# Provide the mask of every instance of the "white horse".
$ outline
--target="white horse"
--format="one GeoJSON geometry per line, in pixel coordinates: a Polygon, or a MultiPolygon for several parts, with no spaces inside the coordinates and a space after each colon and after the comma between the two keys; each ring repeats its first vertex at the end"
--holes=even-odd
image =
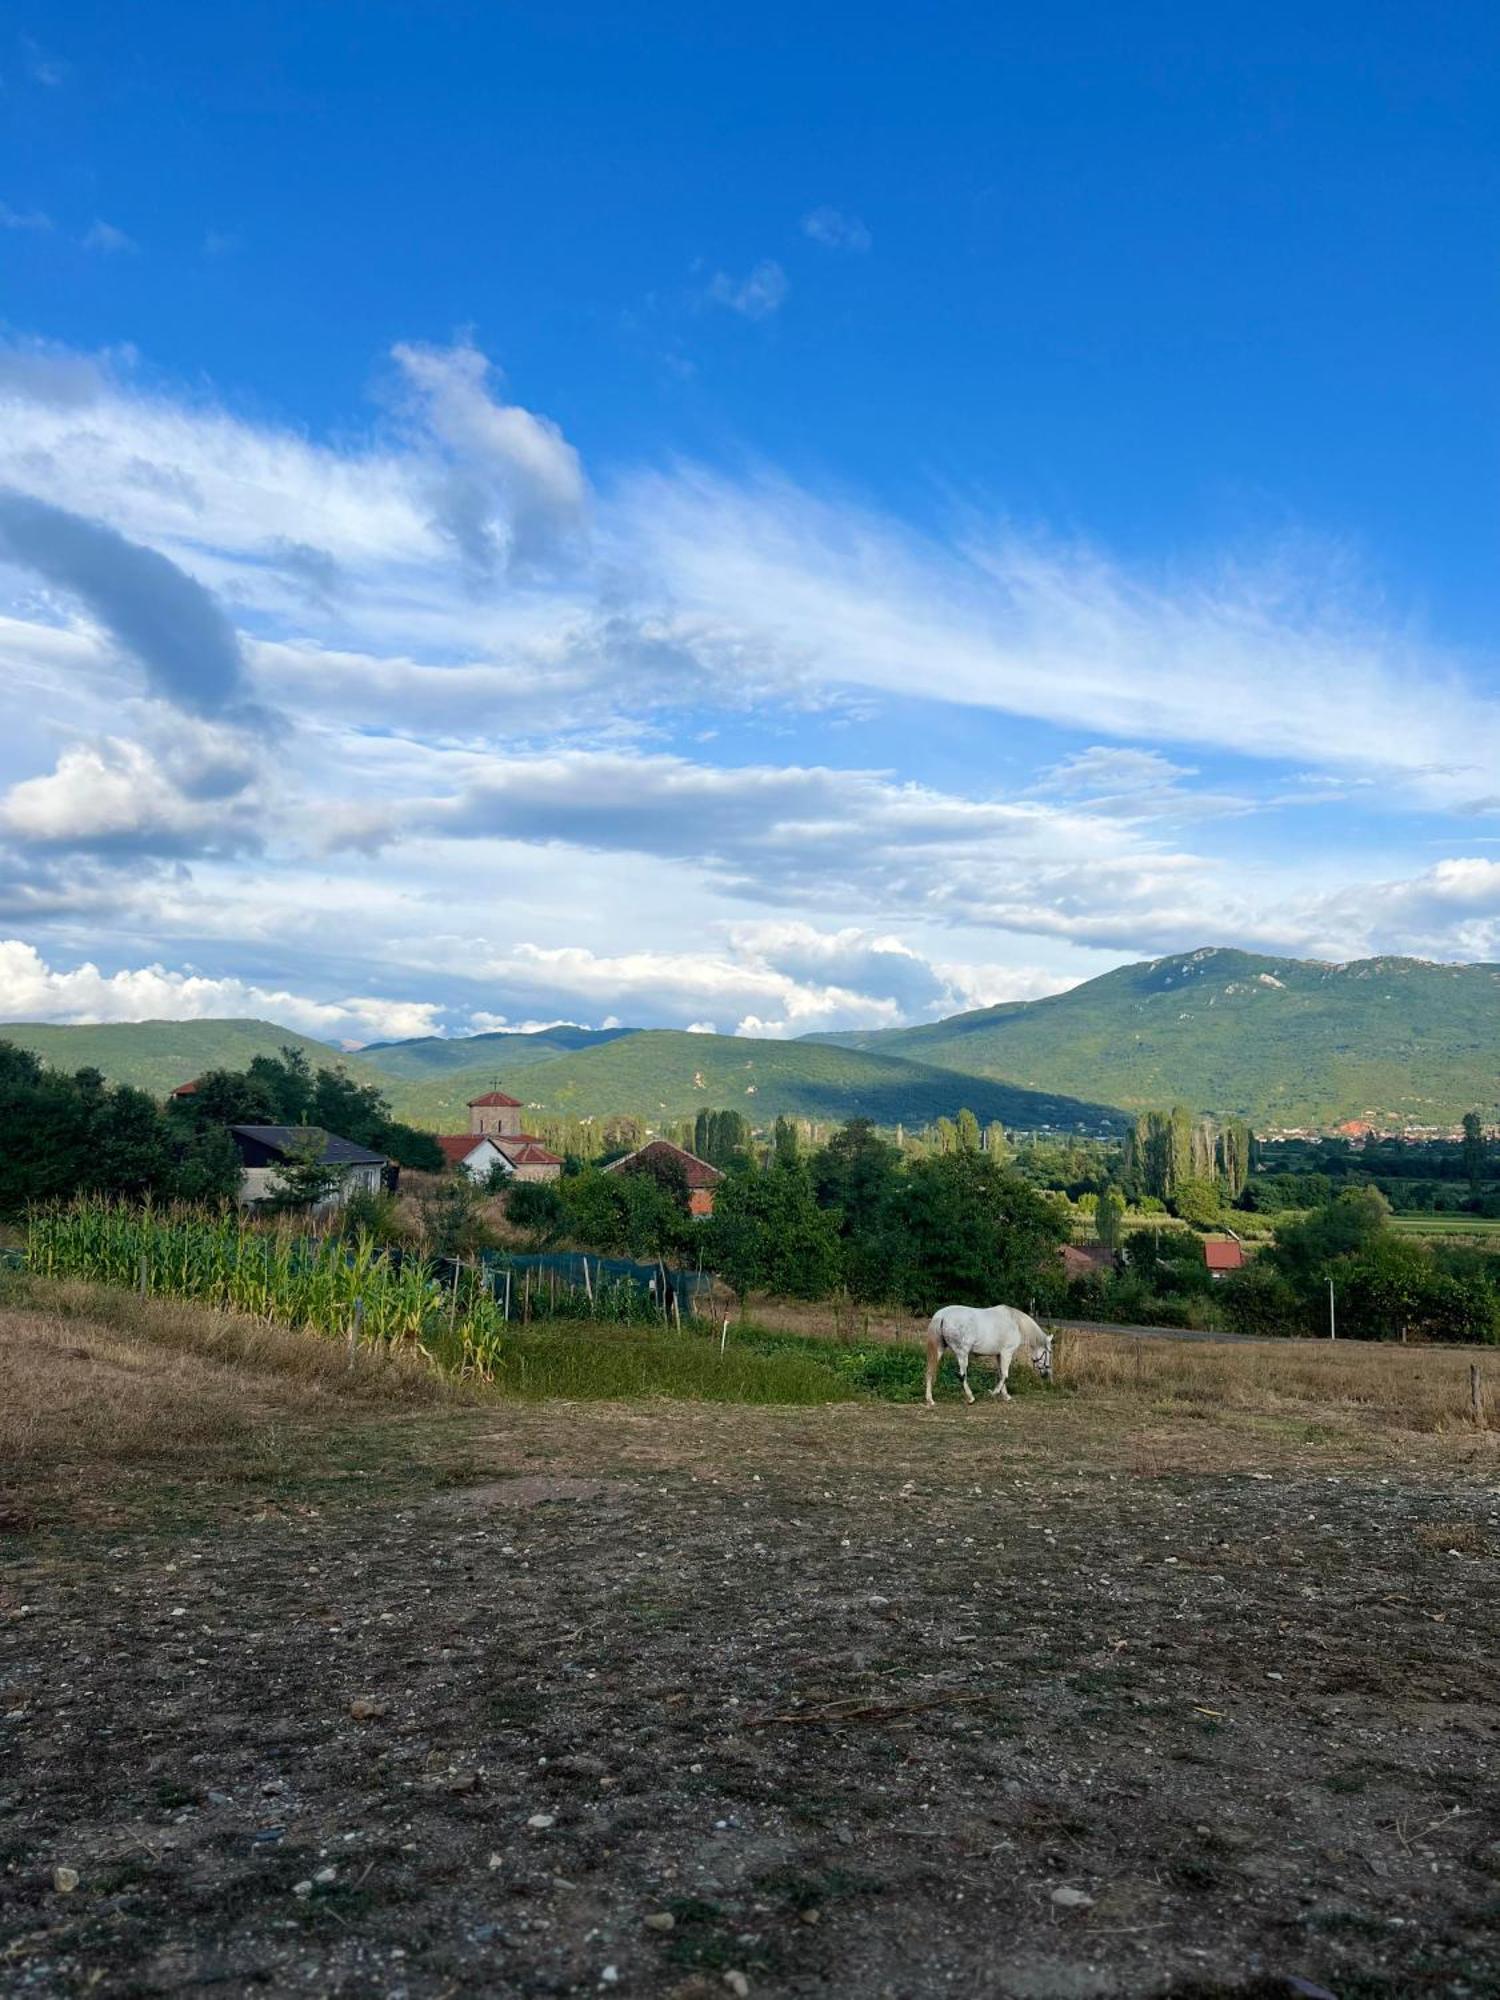
{"type": "Polygon", "coordinates": [[[970,1360],[975,1354],[995,1357],[998,1381],[992,1395],[1009,1400],[1007,1380],[1011,1363],[1022,1347],[1031,1366],[1044,1380],[1051,1378],[1053,1338],[1030,1315],[1009,1306],[978,1308],[959,1305],[943,1307],[933,1315],[926,1333],[927,1358],[924,1400],[933,1404],[933,1389],[944,1352],[954,1354],[966,1402],[975,1402],[967,1380],[970,1360]]]}

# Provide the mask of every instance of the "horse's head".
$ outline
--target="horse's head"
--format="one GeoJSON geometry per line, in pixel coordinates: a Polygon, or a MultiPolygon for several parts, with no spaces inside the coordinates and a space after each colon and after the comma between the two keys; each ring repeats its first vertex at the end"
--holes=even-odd
{"type": "Polygon", "coordinates": [[[1053,1371],[1053,1334],[1039,1329],[1038,1335],[1034,1337],[1031,1345],[1029,1359],[1034,1372],[1044,1381],[1050,1381],[1053,1371]]]}

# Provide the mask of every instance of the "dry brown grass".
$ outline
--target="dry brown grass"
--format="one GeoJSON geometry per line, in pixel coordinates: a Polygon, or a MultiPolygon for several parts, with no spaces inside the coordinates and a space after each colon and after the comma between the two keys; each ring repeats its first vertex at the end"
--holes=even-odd
{"type": "Polygon", "coordinates": [[[27,1284],[7,1286],[7,1306],[0,1306],[0,1466],[14,1470],[78,1463],[197,1459],[251,1446],[267,1424],[290,1415],[315,1416],[354,1406],[428,1404],[455,1394],[421,1364],[359,1356],[352,1367],[343,1346],[244,1316],[208,1312],[190,1303],[150,1298],[79,1283],[27,1284]]]}
{"type": "MultiPolygon", "coordinates": [[[[1470,1367],[1480,1368],[1487,1428],[1500,1431],[1500,1349],[1344,1342],[1270,1341],[1181,1341],[1159,1336],[1066,1331],[1057,1334],[1058,1380],[1086,1389],[1139,1397],[1152,1407],[1202,1415],[1215,1408],[1313,1418],[1334,1416],[1412,1431],[1475,1430],[1470,1394],[1470,1367]]],[[[844,1340],[917,1343],[926,1321],[896,1311],[756,1298],[749,1313],[756,1324],[779,1331],[844,1340]]]]}
{"type": "Polygon", "coordinates": [[[1263,1342],[1224,1344],[1065,1331],[1058,1336],[1056,1350],[1059,1379],[1086,1389],[1138,1394],[1158,1407],[1255,1411],[1317,1418],[1337,1415],[1413,1431],[1474,1430],[1469,1369],[1476,1363],[1487,1380],[1491,1408],[1500,1394],[1500,1354],[1496,1350],[1345,1343],[1263,1342]]]}

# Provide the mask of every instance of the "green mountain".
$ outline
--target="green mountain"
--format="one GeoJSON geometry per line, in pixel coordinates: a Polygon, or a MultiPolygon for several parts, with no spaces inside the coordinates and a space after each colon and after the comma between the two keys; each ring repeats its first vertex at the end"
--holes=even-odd
{"type": "Polygon", "coordinates": [[[500,1085],[540,1112],[578,1116],[628,1114],[654,1119],[691,1115],[698,1107],[741,1108],[758,1125],[783,1114],[834,1123],[861,1114],[884,1124],[922,1125],[966,1106],[985,1122],[996,1119],[1013,1128],[1113,1129],[1121,1117],[1107,1105],[1081,1103],[1067,1094],[1037,1093],[896,1057],[799,1042],[758,1041],[664,1030],[590,1030],[570,1028],[376,1045],[352,1055],[263,1021],[201,1021],[78,1026],[0,1023],[0,1037],[34,1050],[61,1070],[96,1067],[112,1082],[132,1083],[160,1095],[212,1067],[241,1068],[255,1055],[294,1045],[319,1066],[341,1064],[362,1081],[377,1083],[399,1117],[438,1132],[467,1129],[467,1099],[500,1085]]]}
{"type": "Polygon", "coordinates": [[[638,1031],[622,1028],[595,1030],[568,1025],[529,1032],[501,1031],[460,1038],[428,1037],[396,1042],[370,1044],[361,1050],[362,1059],[383,1071],[389,1077],[415,1080],[438,1077],[455,1070],[477,1073],[487,1062],[494,1074],[502,1077],[551,1058],[602,1045],[638,1031]]]}
{"type": "Polygon", "coordinates": [[[97,1068],[111,1083],[130,1084],[162,1097],[180,1084],[214,1068],[241,1070],[257,1055],[274,1055],[288,1045],[301,1049],[318,1068],[342,1064],[366,1081],[376,1081],[359,1056],[347,1056],[332,1046],[267,1022],[250,1019],[208,1019],[91,1025],[64,1025],[0,1022],[0,1038],[35,1052],[52,1068],[70,1072],[87,1067],[97,1068]]]}
{"type": "MultiPolygon", "coordinates": [[[[583,1049],[525,1065],[510,1064],[512,1090],[536,1114],[587,1115],[633,1114],[656,1120],[691,1115],[698,1107],[740,1108],[758,1125],[782,1115],[832,1122],[863,1114],[883,1124],[921,1125],[967,1106],[983,1121],[998,1119],[1011,1128],[1114,1129],[1120,1117],[1104,1104],[1081,1103],[1068,1094],[1022,1090],[1000,1080],[965,1077],[915,1061],[798,1041],[767,1041],[666,1030],[644,1030],[617,1036],[583,1049]]],[[[387,1075],[386,1087],[397,1116],[438,1131],[464,1130],[467,1099],[506,1081],[506,1070],[491,1057],[481,1063],[425,1077],[387,1075]]],[[[389,1051],[370,1051],[367,1060],[384,1063],[389,1051]]],[[[473,1041],[451,1043],[454,1049],[473,1049],[473,1041]]]]}
{"type": "Polygon", "coordinates": [[[1054,997],[984,1009],[915,1028],[817,1038],[827,1044],[914,1060],[1044,1090],[1062,1089],[1135,1109],[1185,1102],[1196,1108],[1247,1117],[1261,1129],[1367,1119],[1378,1124],[1453,1124],[1470,1108],[1494,1116],[1500,1103],[1500,964],[1440,964],[1405,958],[1379,958],[1340,964],[1267,957],[1226,949],[1207,949],[1123,967],[1054,997]]]}

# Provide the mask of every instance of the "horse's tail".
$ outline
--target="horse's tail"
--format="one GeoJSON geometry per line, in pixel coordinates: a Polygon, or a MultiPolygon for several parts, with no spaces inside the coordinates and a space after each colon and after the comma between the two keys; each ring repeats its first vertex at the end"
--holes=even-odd
{"type": "Polygon", "coordinates": [[[941,1309],[931,1317],[926,1330],[925,1340],[929,1356],[940,1357],[947,1342],[945,1320],[945,1309],[941,1309]]]}

